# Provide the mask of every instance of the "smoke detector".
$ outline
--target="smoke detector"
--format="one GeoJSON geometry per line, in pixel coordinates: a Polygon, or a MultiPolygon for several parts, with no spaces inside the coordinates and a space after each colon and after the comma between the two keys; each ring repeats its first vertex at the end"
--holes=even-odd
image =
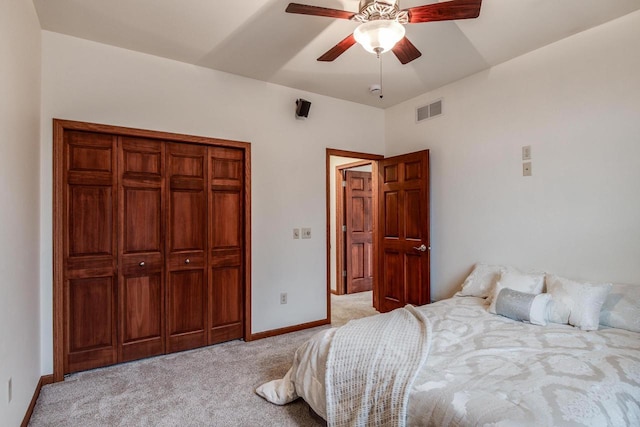
{"type": "Polygon", "coordinates": [[[381,91],[381,85],[379,84],[373,84],[369,86],[369,91],[371,95],[380,95],[381,91]]]}

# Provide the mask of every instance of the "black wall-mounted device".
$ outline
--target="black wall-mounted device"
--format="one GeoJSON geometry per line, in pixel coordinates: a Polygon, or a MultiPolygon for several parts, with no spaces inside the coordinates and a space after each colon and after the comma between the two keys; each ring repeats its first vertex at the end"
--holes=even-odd
{"type": "Polygon", "coordinates": [[[296,118],[302,119],[306,119],[308,116],[311,105],[311,102],[308,101],[303,99],[297,99],[296,102],[296,118]]]}

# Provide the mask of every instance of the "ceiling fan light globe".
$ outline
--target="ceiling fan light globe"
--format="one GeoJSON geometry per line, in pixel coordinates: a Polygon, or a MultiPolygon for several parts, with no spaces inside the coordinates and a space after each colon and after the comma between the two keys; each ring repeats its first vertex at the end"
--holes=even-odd
{"type": "Polygon", "coordinates": [[[389,20],[374,20],[362,24],[357,27],[353,34],[357,42],[366,50],[372,53],[381,53],[391,50],[405,35],[405,30],[404,26],[395,21],[389,20]]]}

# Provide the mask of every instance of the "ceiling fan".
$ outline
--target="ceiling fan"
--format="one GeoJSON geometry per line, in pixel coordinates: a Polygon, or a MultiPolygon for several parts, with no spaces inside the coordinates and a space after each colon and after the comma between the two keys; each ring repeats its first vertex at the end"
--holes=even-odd
{"type": "Polygon", "coordinates": [[[357,21],[361,23],[355,31],[317,59],[319,61],[333,61],[358,41],[367,50],[378,55],[391,49],[402,64],[406,64],[420,57],[421,53],[405,36],[404,24],[475,18],[479,16],[482,0],[453,0],[419,6],[401,10],[398,5],[398,0],[360,0],[360,5],[358,13],[341,10],[295,3],[290,3],[286,9],[288,13],[304,14],[357,21]]]}

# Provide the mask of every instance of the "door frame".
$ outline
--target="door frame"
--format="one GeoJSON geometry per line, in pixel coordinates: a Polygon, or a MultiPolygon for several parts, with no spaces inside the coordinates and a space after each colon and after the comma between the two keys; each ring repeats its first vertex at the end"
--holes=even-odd
{"type": "Polygon", "coordinates": [[[243,337],[246,342],[252,339],[251,330],[251,148],[250,142],[235,141],[206,137],[124,127],[59,119],[53,118],[53,234],[53,345],[53,382],[64,381],[64,342],[65,318],[64,314],[63,239],[63,196],[64,184],[63,180],[64,154],[64,134],[66,130],[88,131],[106,133],[114,135],[140,137],[166,141],[236,148],[242,150],[244,155],[244,165],[243,174],[244,178],[243,243],[244,296],[243,308],[244,324],[243,337]]]}
{"type": "MultiPolygon", "coordinates": [[[[373,193],[372,202],[372,206],[377,206],[378,161],[384,159],[384,155],[358,152],[336,149],[326,148],[326,249],[326,266],[327,318],[330,322],[331,316],[331,233],[330,227],[331,215],[330,203],[331,205],[331,184],[330,179],[332,174],[337,173],[331,169],[330,160],[331,156],[348,157],[365,160],[372,165],[372,187],[373,193]]],[[[373,256],[373,269],[374,273],[373,282],[373,301],[374,307],[377,307],[377,256],[373,256]]],[[[373,209],[373,253],[377,254],[377,233],[376,233],[378,217],[377,213],[377,209],[373,209]]],[[[339,272],[336,264],[336,275],[339,272]]],[[[336,216],[338,209],[336,205],[336,216]]],[[[338,283],[336,280],[336,287],[338,283]]]]}
{"type": "MultiPolygon", "coordinates": [[[[345,248],[345,237],[341,229],[339,229],[339,225],[345,214],[345,210],[344,187],[342,185],[344,178],[342,174],[349,169],[361,166],[371,165],[373,170],[374,160],[361,160],[350,163],[336,166],[335,176],[336,206],[336,217],[335,215],[336,224],[336,291],[331,293],[338,295],[346,294],[346,285],[344,277],[340,272],[344,270],[345,266],[345,259],[347,255],[345,248]]],[[[371,214],[373,218],[375,208],[372,200],[372,210],[371,214]]],[[[371,172],[373,180],[373,171],[371,172]]],[[[375,190],[372,187],[372,192],[375,190]]]]}

